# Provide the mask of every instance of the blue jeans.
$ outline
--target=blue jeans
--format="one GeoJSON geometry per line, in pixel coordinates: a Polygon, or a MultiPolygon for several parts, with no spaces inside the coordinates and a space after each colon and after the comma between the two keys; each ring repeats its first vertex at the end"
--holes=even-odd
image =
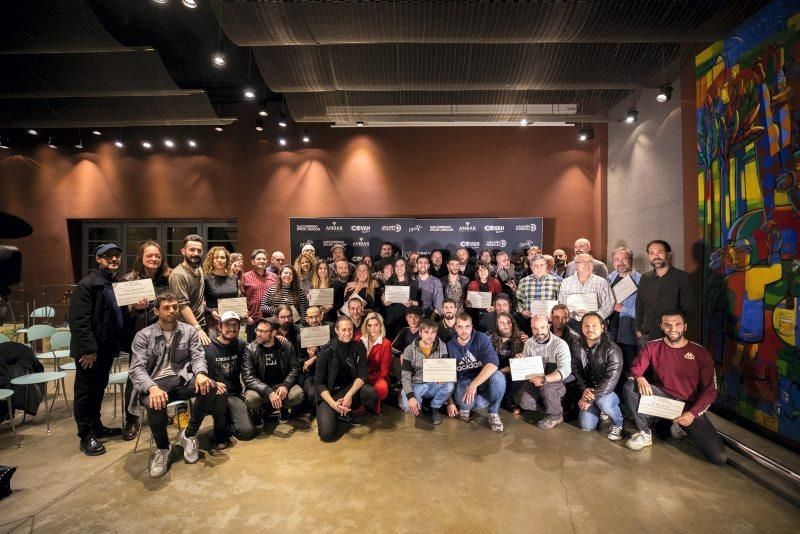
{"type": "Polygon", "coordinates": [[[431,398],[431,408],[437,410],[442,407],[447,400],[451,395],[455,386],[454,383],[422,383],[418,384],[413,384],[414,395],[420,406],[425,398],[431,398]]]}
{"type": "Polygon", "coordinates": [[[467,388],[471,383],[473,379],[459,379],[455,387],[454,400],[459,410],[468,410],[484,408],[488,406],[488,413],[499,413],[500,406],[505,393],[506,383],[503,373],[498,370],[493,373],[488,380],[479,386],[473,402],[469,404],[463,402],[463,397],[467,388]]]}
{"type": "Polygon", "coordinates": [[[599,422],[599,417],[601,411],[607,414],[611,419],[614,426],[623,427],[623,417],[619,407],[620,401],[618,396],[613,392],[609,393],[595,398],[595,401],[585,410],[579,410],[578,418],[581,429],[586,430],[592,430],[596,428],[599,422]]]}

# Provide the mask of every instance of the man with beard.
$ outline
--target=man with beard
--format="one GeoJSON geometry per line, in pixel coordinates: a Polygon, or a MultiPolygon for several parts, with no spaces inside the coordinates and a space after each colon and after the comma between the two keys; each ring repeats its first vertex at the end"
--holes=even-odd
{"type": "Polygon", "coordinates": [[[283,252],[275,250],[271,256],[269,268],[268,266],[267,270],[277,276],[280,274],[282,268],[285,263],[285,256],[283,252]]]}
{"type": "Polygon", "coordinates": [[[446,344],[455,334],[455,318],[457,311],[457,304],[453,299],[447,298],[443,301],[443,317],[437,324],[437,336],[446,344]]]}
{"type": "Polygon", "coordinates": [[[575,260],[576,269],[575,274],[561,282],[558,299],[559,303],[569,305],[570,295],[595,293],[597,305],[597,310],[578,309],[574,306],[570,306],[571,317],[570,324],[574,329],[580,329],[579,323],[583,315],[588,311],[597,311],[603,318],[607,318],[612,312],[615,301],[613,294],[605,277],[600,277],[592,272],[593,258],[587,254],[579,254],[575,260]]]}
{"type": "Polygon", "coordinates": [[[579,349],[572,360],[572,371],[576,379],[578,388],[581,392],[581,397],[578,403],[579,412],[578,417],[581,429],[588,432],[597,428],[602,413],[608,414],[612,422],[612,426],[607,436],[609,440],[618,441],[622,439],[623,421],[619,398],[614,391],[622,372],[622,354],[619,348],[606,334],[604,321],[596,312],[589,312],[583,316],[581,323],[582,333],[579,349]]]}
{"type": "Polygon", "coordinates": [[[717,395],[714,363],[709,352],[703,347],[686,339],[687,324],[684,315],[679,311],[667,311],[662,314],[660,327],[664,334],[664,338],[648,342],[642,347],[630,370],[631,379],[624,386],[625,401],[632,414],[637,431],[625,444],[629,449],[638,450],[652,445],[652,434],[649,427],[650,417],[638,413],[639,402],[642,395],[655,395],[685,402],[684,412],[672,421],[671,436],[680,439],[688,434],[709,462],[722,466],[727,460],[723,444],[716,430],[705,414],[717,395]],[[651,385],[643,374],[651,368],[654,380],[651,385]]]}
{"type": "Polygon", "coordinates": [[[479,331],[489,334],[493,333],[495,330],[497,316],[501,313],[507,313],[513,317],[523,337],[523,341],[527,340],[528,336],[521,328],[521,322],[527,322],[527,320],[511,311],[511,299],[507,294],[501,293],[497,295],[494,304],[494,311],[486,313],[481,319],[477,327],[479,331]]]}
{"type": "Polygon", "coordinates": [[[300,327],[292,321],[294,313],[291,306],[287,304],[279,304],[276,308],[277,312],[275,317],[277,320],[277,328],[276,335],[281,337],[290,343],[297,353],[299,350],[300,338],[300,327]]]}
{"type": "Polygon", "coordinates": [[[214,444],[218,451],[231,445],[230,435],[231,429],[235,438],[247,440],[254,436],[254,428],[242,396],[241,375],[243,353],[245,348],[245,342],[238,338],[241,320],[237,312],[227,311],[221,316],[219,333],[205,349],[209,376],[217,385],[217,406],[215,407],[214,436],[214,444]]]}
{"type": "Polygon", "coordinates": [[[446,265],[443,261],[443,256],[440,250],[435,250],[431,252],[430,259],[431,264],[429,271],[431,275],[435,277],[440,279],[447,275],[447,270],[446,265]]]}
{"type": "Polygon", "coordinates": [[[561,283],[554,275],[547,273],[547,265],[544,256],[538,254],[529,259],[532,274],[522,279],[519,284],[516,295],[517,304],[516,307],[518,313],[529,321],[532,315],[530,309],[534,301],[545,300],[557,300],[561,283]]]}
{"type": "Polygon", "coordinates": [[[249,342],[255,339],[255,325],[258,319],[262,318],[261,302],[269,287],[278,283],[278,276],[266,269],[267,263],[267,252],[263,249],[255,249],[251,254],[251,261],[253,269],[244,273],[242,279],[242,290],[247,301],[248,310],[247,325],[247,338],[249,342]]]}
{"type": "Polygon", "coordinates": [[[394,246],[391,242],[385,241],[381,244],[380,250],[378,255],[375,259],[376,264],[380,262],[391,262],[394,257],[394,246]]]}
{"type": "Polygon", "coordinates": [[[442,279],[443,291],[444,297],[452,299],[457,305],[457,313],[463,311],[467,291],[466,290],[469,283],[469,279],[460,273],[460,264],[458,258],[451,257],[447,263],[447,268],[448,272],[447,276],[442,279]]]}
{"type": "Polygon", "coordinates": [[[511,296],[515,294],[517,287],[517,274],[514,267],[511,263],[508,253],[501,251],[496,254],[497,269],[496,270],[496,277],[501,285],[501,293],[511,296]]]}
{"type": "Polygon", "coordinates": [[[665,310],[676,310],[682,313],[685,317],[690,318],[694,310],[695,303],[692,285],[688,274],[684,271],[671,266],[672,253],[670,244],[662,240],[652,240],[646,247],[649,261],[653,269],[641,276],[635,310],[636,324],[636,334],[640,345],[648,341],[658,339],[661,335],[660,322],[665,310]]]}
{"type": "Polygon", "coordinates": [[[346,315],[350,317],[353,323],[354,329],[354,340],[358,342],[361,341],[361,334],[360,330],[364,316],[364,307],[365,301],[357,295],[353,295],[347,302],[347,313],[346,315]]]}
{"type": "Polygon", "coordinates": [[[544,404],[545,417],[536,424],[539,428],[548,430],[563,422],[563,409],[561,401],[566,392],[566,388],[562,381],[571,374],[571,354],[566,342],[551,333],[547,317],[540,315],[536,315],[531,318],[532,337],[525,342],[523,353],[523,357],[541,357],[545,374],[540,377],[534,377],[521,384],[519,396],[521,408],[527,410],[537,410],[540,401],[544,404]]]}
{"type": "Polygon", "coordinates": [[[335,245],[331,250],[331,254],[332,258],[329,264],[329,269],[337,274],[341,281],[345,283],[350,280],[355,271],[356,266],[347,259],[345,248],[343,245],[335,245]],[[338,265],[343,261],[345,265],[338,265]],[[347,270],[345,276],[345,266],[347,270]]]}
{"type": "Polygon", "coordinates": [[[517,387],[511,380],[510,359],[522,356],[525,341],[517,328],[514,320],[508,312],[498,312],[496,316],[496,324],[489,338],[498,356],[499,362],[499,369],[506,381],[506,391],[504,396],[503,403],[508,410],[515,414],[520,414],[520,409],[514,400],[514,394],[517,387]]]}
{"type": "MultiPolygon", "coordinates": [[[[303,388],[307,401],[311,406],[315,406],[316,400],[316,389],[314,383],[314,377],[316,366],[316,361],[322,346],[308,346],[299,350],[299,362],[301,366],[301,371],[298,377],[298,384],[303,388]]],[[[303,327],[316,327],[324,325],[328,326],[330,330],[330,340],[335,337],[334,325],[331,323],[323,322],[323,308],[318,306],[309,306],[306,312],[306,318],[303,327]]]]}
{"type": "Polygon", "coordinates": [[[111,367],[120,350],[119,344],[124,324],[124,310],[117,305],[112,283],[117,281],[122,249],[114,243],[105,243],[95,248],[95,257],[98,268],[79,281],[72,293],[69,312],[69,322],[71,335],[70,354],[76,361],[76,370],[74,386],[74,417],[77,424],[81,452],[89,456],[105,454],[106,448],[97,440],[122,435],[122,429],[103,427],[100,417],[101,406],[111,367]]]}
{"type": "Polygon", "coordinates": [[[459,273],[464,276],[469,280],[473,280],[475,277],[475,267],[474,262],[471,262],[469,252],[466,248],[462,247],[456,250],[456,258],[458,262],[459,273]]]}
{"type": "Polygon", "coordinates": [[[553,273],[554,274],[562,278],[566,278],[567,258],[566,252],[562,249],[556,249],[553,253],[554,262],[553,273]]]}
{"type": "MultiPolygon", "coordinates": [[[[637,295],[633,293],[621,302],[617,302],[614,307],[614,312],[608,317],[610,338],[617,344],[622,351],[623,357],[623,376],[627,376],[627,372],[633,360],[637,354],[635,323],[635,314],[637,295]]],[[[641,275],[633,269],[632,263],[633,257],[632,251],[626,247],[618,247],[612,251],[612,264],[615,270],[607,277],[611,288],[612,288],[629,276],[632,281],[638,285],[641,275]]],[[[620,395],[622,383],[618,385],[620,395]]]]}
{"type": "MultiPolygon", "coordinates": [[[[589,255],[591,250],[591,244],[589,240],[585,238],[578,238],[573,245],[575,255],[574,260],[567,265],[566,269],[565,278],[573,275],[576,271],[576,261],[580,255],[589,255]]],[[[606,265],[602,262],[591,257],[592,265],[592,272],[596,275],[604,278],[608,276],[608,271],[606,265]]]]}
{"type": "Polygon", "coordinates": [[[430,317],[435,314],[442,315],[443,293],[441,280],[429,274],[430,262],[428,255],[420,255],[417,259],[417,283],[419,288],[420,302],[423,312],[423,317],[430,317]]]}
{"type": "Polygon", "coordinates": [[[204,331],[205,321],[204,277],[201,265],[203,258],[203,249],[202,236],[191,234],[184,237],[184,245],[181,251],[185,261],[173,269],[169,277],[169,290],[177,297],[179,306],[180,320],[195,329],[201,342],[204,346],[210,344],[210,339],[204,331]]]}

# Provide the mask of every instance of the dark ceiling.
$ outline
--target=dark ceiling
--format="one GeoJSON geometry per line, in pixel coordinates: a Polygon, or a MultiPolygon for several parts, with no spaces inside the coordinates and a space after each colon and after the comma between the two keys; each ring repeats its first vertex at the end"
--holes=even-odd
{"type": "Polygon", "coordinates": [[[180,0],[59,0],[13,2],[0,23],[0,125],[6,137],[27,129],[166,127],[209,127],[242,121],[251,129],[260,103],[253,102],[250,116],[242,91],[249,85],[268,103],[271,123],[283,108],[298,123],[387,125],[517,123],[523,118],[533,121],[603,122],[620,120],[619,104],[635,101],[639,91],[677,79],[680,64],[702,45],[725,37],[731,30],[766,4],[768,0],[631,0],[507,2],[349,2],[197,0],[197,9],[187,9],[180,0]],[[213,68],[211,58],[220,42],[228,58],[225,68],[213,68]]]}

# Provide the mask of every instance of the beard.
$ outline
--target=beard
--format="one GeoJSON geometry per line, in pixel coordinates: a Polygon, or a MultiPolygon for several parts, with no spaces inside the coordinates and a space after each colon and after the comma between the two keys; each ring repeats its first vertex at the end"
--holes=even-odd
{"type": "Polygon", "coordinates": [[[185,256],[185,260],[187,264],[193,267],[197,267],[201,264],[202,260],[202,256],[193,257],[189,256],[185,256]]]}
{"type": "Polygon", "coordinates": [[[545,333],[547,334],[534,334],[533,337],[536,342],[540,344],[543,344],[547,342],[550,336],[549,332],[545,333]]]}

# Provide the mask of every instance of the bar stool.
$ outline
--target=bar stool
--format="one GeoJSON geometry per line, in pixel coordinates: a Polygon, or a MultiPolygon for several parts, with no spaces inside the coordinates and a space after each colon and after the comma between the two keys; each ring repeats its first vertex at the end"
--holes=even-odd
{"type": "MultiPolygon", "coordinates": [[[[176,400],[168,403],[166,407],[167,411],[171,407],[175,409],[178,425],[178,439],[182,430],[178,409],[179,406],[185,406],[185,409],[191,418],[191,399],[184,399],[182,400],[176,400]]],[[[139,429],[133,453],[137,453],[140,435],[146,423],[147,410],[143,407],[141,408],[142,414],[139,429]]],[[[146,468],[149,472],[152,456],[153,436],[151,431],[148,449],[148,456],[146,468]]],[[[177,440],[177,439],[172,441],[173,445],[177,440]]]]}
{"type": "Polygon", "coordinates": [[[22,446],[13,421],[14,417],[14,409],[12,405],[11,397],[14,395],[14,391],[9,389],[0,389],[0,401],[6,400],[7,402],[9,416],[9,420],[14,434],[17,447],[21,448],[22,446]]]}

